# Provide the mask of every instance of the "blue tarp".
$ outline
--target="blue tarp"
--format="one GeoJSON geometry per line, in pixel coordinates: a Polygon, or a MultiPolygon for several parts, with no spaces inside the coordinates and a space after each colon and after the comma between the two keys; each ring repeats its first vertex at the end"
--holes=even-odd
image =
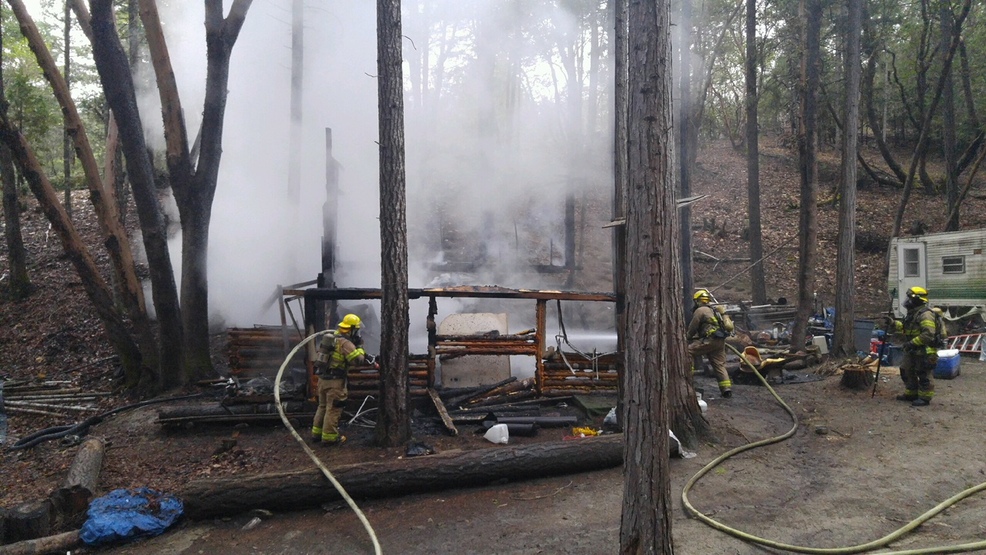
{"type": "Polygon", "coordinates": [[[159,535],[175,522],[183,512],[182,502],[176,497],[142,487],[130,490],[124,489],[115,490],[92,501],[87,512],[87,519],[80,531],[80,540],[89,545],[100,545],[109,543],[159,535]]]}

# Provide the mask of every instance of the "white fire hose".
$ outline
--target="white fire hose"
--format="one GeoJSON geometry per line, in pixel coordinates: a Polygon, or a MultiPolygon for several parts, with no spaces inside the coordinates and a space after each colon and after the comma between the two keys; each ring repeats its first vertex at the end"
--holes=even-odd
{"type": "Polygon", "coordinates": [[[307,337],[299,343],[290,351],[279,369],[274,382],[274,395],[280,417],[285,426],[307,454],[340,494],[362,523],[372,541],[376,555],[382,555],[381,547],[373,529],[368,520],[352,498],[348,494],[343,487],[294,428],[286,416],[280,398],[280,382],[283,373],[288,364],[300,348],[318,337],[332,332],[332,330],[317,332],[307,337]]]}

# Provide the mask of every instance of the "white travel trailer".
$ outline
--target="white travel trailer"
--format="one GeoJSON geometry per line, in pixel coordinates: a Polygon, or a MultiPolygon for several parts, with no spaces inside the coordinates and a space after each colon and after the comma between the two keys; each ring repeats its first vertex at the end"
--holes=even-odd
{"type": "Polygon", "coordinates": [[[977,329],[981,331],[986,314],[986,229],[937,233],[916,236],[893,238],[890,244],[888,282],[888,289],[894,297],[893,304],[894,311],[901,317],[905,313],[901,305],[910,287],[919,286],[928,290],[930,305],[942,308],[949,323],[949,334],[961,333],[966,330],[977,329]]]}

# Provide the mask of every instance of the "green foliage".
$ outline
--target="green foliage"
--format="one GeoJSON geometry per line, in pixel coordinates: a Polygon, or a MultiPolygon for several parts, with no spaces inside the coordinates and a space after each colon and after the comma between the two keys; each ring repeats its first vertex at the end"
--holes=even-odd
{"type": "MultiPolygon", "coordinates": [[[[64,181],[63,168],[64,130],[61,109],[31,50],[21,33],[18,22],[9,8],[5,5],[2,11],[3,41],[3,74],[6,97],[10,105],[9,112],[12,121],[19,126],[38,158],[53,180],[64,181]]],[[[71,40],[70,83],[73,97],[97,157],[101,157],[106,109],[88,41],[78,29],[74,27],[71,40]]],[[[63,13],[60,4],[47,0],[42,3],[41,13],[31,13],[52,55],[63,71],[64,63],[63,13]]],[[[69,180],[77,186],[81,181],[77,176],[69,180]]]]}

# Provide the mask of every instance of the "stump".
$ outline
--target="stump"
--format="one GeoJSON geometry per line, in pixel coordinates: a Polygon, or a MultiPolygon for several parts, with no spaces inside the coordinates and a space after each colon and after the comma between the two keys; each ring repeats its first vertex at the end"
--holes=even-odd
{"type": "Polygon", "coordinates": [[[44,501],[26,502],[12,509],[6,514],[5,525],[5,542],[15,542],[42,537],[50,533],[51,525],[51,515],[52,507],[50,501],[44,501]]]}
{"type": "Polygon", "coordinates": [[[872,387],[874,380],[874,373],[869,367],[858,364],[849,364],[842,367],[842,377],[839,383],[843,386],[853,390],[867,390],[872,387]]]}

